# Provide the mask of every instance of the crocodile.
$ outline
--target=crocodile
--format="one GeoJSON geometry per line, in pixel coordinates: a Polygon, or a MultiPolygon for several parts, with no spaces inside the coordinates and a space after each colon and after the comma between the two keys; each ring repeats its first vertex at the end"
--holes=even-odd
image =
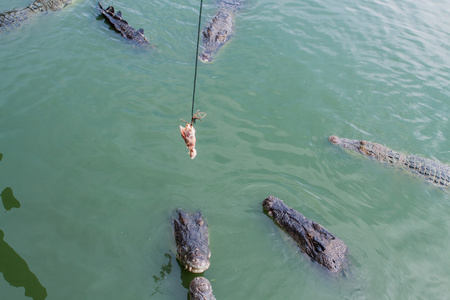
{"type": "Polygon", "coordinates": [[[23,22],[31,18],[36,15],[45,13],[49,11],[58,11],[62,9],[66,6],[72,3],[72,0],[36,0],[28,6],[22,9],[7,11],[0,14],[0,29],[5,28],[10,28],[17,27],[23,22]]]}
{"type": "Polygon", "coordinates": [[[317,262],[326,268],[330,274],[337,275],[345,274],[348,268],[348,248],[343,241],[332,234],[321,225],[309,219],[294,209],[288,206],[281,200],[273,196],[269,196],[263,202],[263,211],[282,229],[293,238],[303,252],[309,256],[313,261],[317,262]]]}
{"type": "Polygon", "coordinates": [[[99,2],[98,4],[101,12],[104,17],[108,20],[110,24],[112,24],[117,32],[121,33],[122,36],[139,44],[149,44],[148,39],[144,35],[144,30],[141,28],[137,31],[132,27],[128,24],[128,22],[123,19],[121,11],[119,11],[114,15],[115,11],[113,6],[109,6],[105,10],[99,2]]]}
{"type": "Polygon", "coordinates": [[[329,137],[330,142],[344,148],[354,151],[372,159],[408,170],[413,173],[432,182],[434,184],[440,187],[447,188],[450,186],[450,166],[442,163],[436,160],[424,158],[414,155],[408,155],[400,153],[380,144],[361,140],[354,140],[338,137],[333,135],[329,137]]]}
{"type": "Polygon", "coordinates": [[[191,282],[189,286],[189,290],[190,300],[216,300],[212,292],[213,291],[210,283],[209,280],[203,277],[195,277],[191,282]]]}
{"type": "Polygon", "coordinates": [[[203,40],[202,38],[203,52],[199,55],[199,59],[204,62],[212,62],[213,57],[222,46],[230,39],[234,32],[234,20],[233,20],[235,12],[239,9],[240,5],[243,0],[218,0],[218,10],[216,14],[212,19],[209,25],[205,27],[202,32],[203,40]]]}
{"type": "Polygon", "coordinates": [[[209,240],[206,221],[205,222],[201,213],[189,214],[179,209],[177,212],[177,218],[173,221],[174,228],[174,232],[177,250],[177,258],[184,267],[191,272],[196,273],[201,273],[210,267],[210,260],[211,254],[209,246],[209,240]]]}

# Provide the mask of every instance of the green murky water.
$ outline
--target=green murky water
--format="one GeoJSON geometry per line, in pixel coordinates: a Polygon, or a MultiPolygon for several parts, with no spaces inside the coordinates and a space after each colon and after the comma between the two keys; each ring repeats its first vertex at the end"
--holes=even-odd
{"type": "MultiPolygon", "coordinates": [[[[204,274],[212,283],[216,299],[444,299],[449,297],[450,259],[450,198],[449,193],[398,170],[348,153],[328,143],[329,135],[379,142],[401,152],[412,153],[450,163],[449,113],[450,109],[450,4],[449,0],[426,2],[415,0],[387,1],[283,1],[249,0],[235,16],[236,34],[212,64],[199,64],[196,106],[208,116],[196,125],[198,157],[191,161],[179,133],[180,118],[190,119],[198,9],[198,1],[113,1],[104,5],[114,5],[135,28],[143,27],[155,49],[136,48],[97,19],[96,1],[77,0],[62,11],[36,18],[12,31],[0,33],[0,186],[3,204],[0,219],[0,299],[186,299],[191,275],[182,270],[175,259],[175,244],[170,223],[176,209],[201,210],[208,222],[212,255],[211,266],[204,274]],[[349,247],[352,266],[349,278],[332,279],[300,253],[291,240],[262,213],[261,202],[271,193],[340,237],[349,247]]],[[[0,0],[0,11],[27,6],[28,0],[0,0]]],[[[204,1],[203,26],[216,12],[214,1],[204,1]]]]}

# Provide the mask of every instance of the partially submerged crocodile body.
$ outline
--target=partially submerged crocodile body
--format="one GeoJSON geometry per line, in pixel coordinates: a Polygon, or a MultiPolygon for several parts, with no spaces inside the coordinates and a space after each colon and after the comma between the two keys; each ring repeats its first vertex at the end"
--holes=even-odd
{"type": "Polygon", "coordinates": [[[195,277],[191,282],[189,286],[189,290],[190,300],[216,300],[212,292],[213,291],[210,283],[206,278],[202,277],[195,277]]]}
{"type": "Polygon", "coordinates": [[[235,13],[239,8],[240,5],[243,0],[218,0],[218,11],[209,24],[202,32],[203,38],[203,46],[204,50],[198,58],[204,62],[212,62],[213,57],[222,46],[229,40],[233,33],[234,29],[233,17],[235,13]]]}
{"type": "Polygon", "coordinates": [[[147,39],[144,35],[144,31],[141,27],[139,30],[136,30],[128,24],[128,22],[123,19],[121,11],[120,11],[115,14],[114,7],[110,6],[104,9],[100,3],[98,3],[101,12],[104,17],[108,20],[110,24],[112,24],[117,32],[121,33],[122,36],[139,44],[147,44],[149,43],[147,39]]]}
{"type": "Polygon", "coordinates": [[[201,273],[210,267],[210,258],[211,254],[209,246],[209,239],[207,229],[207,225],[200,212],[193,214],[189,214],[178,209],[176,219],[174,219],[174,232],[177,250],[177,258],[184,267],[191,272],[196,273],[201,273]]]}
{"type": "Polygon", "coordinates": [[[344,274],[348,266],[348,248],[342,241],[319,224],[307,218],[297,211],[292,208],[287,206],[283,201],[273,196],[270,196],[263,201],[263,209],[272,220],[281,228],[294,239],[302,251],[308,255],[313,260],[326,267],[331,274],[344,274]]]}
{"type": "Polygon", "coordinates": [[[438,161],[420,157],[413,155],[408,155],[402,154],[380,144],[369,142],[362,140],[354,140],[333,136],[328,137],[331,143],[356,152],[381,162],[388,163],[400,167],[429,180],[435,185],[446,188],[450,186],[450,166],[443,164],[438,161]]]}
{"type": "Polygon", "coordinates": [[[66,6],[72,3],[72,0],[36,0],[27,7],[22,9],[9,11],[0,13],[0,28],[10,28],[19,26],[23,22],[31,18],[36,15],[44,13],[50,11],[58,11],[62,9],[66,6]]]}

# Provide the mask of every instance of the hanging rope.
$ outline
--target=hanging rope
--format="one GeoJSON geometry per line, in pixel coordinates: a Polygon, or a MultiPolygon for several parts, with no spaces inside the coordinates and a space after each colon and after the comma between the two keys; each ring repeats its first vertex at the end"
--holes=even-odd
{"type": "Polygon", "coordinates": [[[194,122],[195,124],[194,111],[195,100],[196,82],[197,75],[198,57],[199,44],[200,36],[201,16],[202,14],[202,4],[203,0],[200,0],[199,18],[198,25],[197,40],[197,44],[195,60],[195,72],[194,77],[193,92],[192,101],[191,120],[191,126],[194,122]]]}

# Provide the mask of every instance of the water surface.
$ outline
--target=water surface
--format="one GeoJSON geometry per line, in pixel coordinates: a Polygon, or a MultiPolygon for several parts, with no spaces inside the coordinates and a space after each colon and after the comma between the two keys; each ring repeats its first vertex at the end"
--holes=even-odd
{"type": "MultiPolygon", "coordinates": [[[[29,280],[18,287],[0,276],[0,299],[186,299],[188,285],[193,276],[182,270],[175,259],[176,250],[170,221],[176,209],[201,210],[208,222],[212,255],[211,266],[204,274],[212,283],[216,299],[444,299],[449,295],[450,199],[448,191],[442,190],[403,172],[343,151],[326,140],[329,135],[374,141],[404,153],[412,153],[450,163],[449,116],[450,100],[450,4],[447,0],[430,3],[414,0],[386,1],[283,1],[247,0],[235,17],[236,33],[211,64],[199,64],[195,107],[208,114],[197,126],[197,157],[191,161],[179,133],[180,118],[190,119],[199,2],[193,1],[139,1],[119,0],[102,4],[115,6],[135,29],[142,27],[155,48],[143,49],[132,45],[98,19],[96,1],[77,0],[62,11],[34,18],[16,29],[0,33],[0,186],[21,205],[2,209],[0,228],[4,234],[0,247],[27,264],[29,280]],[[289,238],[262,212],[261,202],[271,193],[341,238],[349,246],[352,268],[348,278],[332,279],[302,254],[289,238]],[[44,290],[25,295],[35,277],[44,290]]],[[[208,23],[216,11],[214,1],[204,2],[202,25],[208,23]]],[[[29,2],[0,0],[0,11],[23,7],[29,2]]]]}

